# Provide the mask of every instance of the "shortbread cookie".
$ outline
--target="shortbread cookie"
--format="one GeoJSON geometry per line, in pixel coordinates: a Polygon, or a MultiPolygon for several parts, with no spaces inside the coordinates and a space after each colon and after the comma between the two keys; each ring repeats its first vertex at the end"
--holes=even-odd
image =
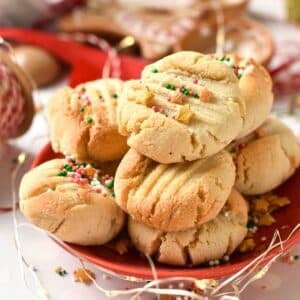
{"type": "Polygon", "coordinates": [[[295,169],[300,165],[300,148],[296,138],[290,129],[283,123],[274,117],[270,117],[254,133],[232,144],[229,148],[234,158],[236,166],[236,187],[241,193],[251,195],[266,193],[278,186],[294,173],[295,169]]]}
{"type": "Polygon", "coordinates": [[[142,73],[141,82],[135,81],[127,82],[118,106],[117,113],[119,132],[128,137],[128,145],[148,157],[160,163],[173,163],[194,160],[207,157],[221,150],[233,140],[242,128],[244,115],[244,103],[240,98],[238,79],[233,72],[232,68],[212,57],[193,52],[178,52],[145,67],[142,73]]]}
{"type": "Polygon", "coordinates": [[[80,85],[74,89],[68,87],[64,88],[55,94],[48,104],[48,118],[50,127],[52,148],[55,152],[59,152],[70,155],[79,161],[88,161],[97,163],[105,161],[111,161],[120,159],[128,149],[125,137],[121,136],[118,132],[118,128],[116,120],[116,106],[123,88],[123,82],[117,79],[103,79],[80,85]]]}
{"type": "Polygon", "coordinates": [[[261,65],[257,63],[252,59],[243,59],[235,55],[219,55],[215,56],[221,61],[232,67],[239,80],[239,84],[241,96],[245,103],[246,108],[246,112],[243,126],[237,138],[244,137],[260,126],[266,119],[271,111],[273,102],[272,84],[272,80],[266,69],[261,65]]]}
{"type": "Polygon", "coordinates": [[[234,165],[230,156],[226,151],[222,151],[215,155],[206,159],[189,162],[174,164],[159,164],[140,154],[131,148],[123,158],[116,172],[115,185],[116,200],[119,205],[136,220],[158,229],[166,231],[173,231],[184,230],[204,223],[214,218],[220,211],[224,205],[227,199],[235,180],[235,170],[234,165]]]}
{"type": "MultiPolygon", "coordinates": [[[[108,2],[110,3],[119,4],[125,8],[129,9],[140,10],[148,10],[156,12],[169,12],[174,14],[178,14],[199,11],[203,10],[207,10],[215,12],[215,5],[214,0],[175,0],[170,3],[170,0],[150,1],[152,0],[141,1],[139,0],[112,0],[108,2]]],[[[237,13],[245,10],[248,0],[220,0],[221,8],[227,12],[228,10],[233,11],[237,13]]],[[[93,9],[97,11],[102,9],[103,5],[107,4],[107,0],[87,0],[87,7],[92,10],[93,9]]]]}
{"type": "MultiPolygon", "coordinates": [[[[224,26],[225,38],[223,46],[223,51],[226,53],[237,53],[240,57],[247,58],[252,58],[257,62],[266,66],[271,59],[275,49],[273,36],[267,27],[259,22],[243,17],[239,17],[236,15],[224,14],[224,26]]],[[[174,51],[180,51],[187,50],[198,51],[202,53],[212,53],[216,52],[216,35],[219,28],[216,17],[214,16],[209,16],[201,20],[201,23],[194,29],[185,35],[185,36],[179,43],[174,46],[174,51]]],[[[219,48],[222,43],[219,43],[219,48]]]]}
{"type": "Polygon", "coordinates": [[[154,229],[136,221],[131,218],[129,219],[128,228],[129,234],[135,247],[141,252],[146,255],[155,256],[159,262],[174,265],[196,265],[210,261],[220,259],[231,254],[242,241],[247,233],[247,219],[248,207],[246,202],[238,192],[233,190],[225,206],[217,217],[209,222],[197,227],[185,231],[171,232],[165,232],[154,229]]]}
{"type": "Polygon", "coordinates": [[[125,215],[115,202],[113,190],[113,177],[102,173],[100,169],[96,169],[87,164],[79,164],[71,159],[55,159],[42,164],[28,172],[23,178],[20,187],[20,208],[24,215],[34,224],[50,232],[65,241],[81,245],[101,245],[111,240],[119,233],[123,226],[125,219],[125,215]]]}

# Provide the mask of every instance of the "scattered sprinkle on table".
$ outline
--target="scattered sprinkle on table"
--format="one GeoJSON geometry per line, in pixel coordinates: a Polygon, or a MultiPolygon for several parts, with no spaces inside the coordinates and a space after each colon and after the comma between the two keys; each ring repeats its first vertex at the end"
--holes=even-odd
{"type": "Polygon", "coordinates": [[[59,266],[59,268],[58,266],[55,270],[55,273],[62,277],[66,276],[68,274],[66,270],[59,266]]]}

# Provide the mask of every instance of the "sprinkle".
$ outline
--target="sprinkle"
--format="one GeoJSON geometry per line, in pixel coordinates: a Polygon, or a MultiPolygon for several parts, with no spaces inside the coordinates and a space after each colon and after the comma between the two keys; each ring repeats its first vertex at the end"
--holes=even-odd
{"type": "Polygon", "coordinates": [[[180,89],[180,92],[185,95],[188,96],[189,94],[189,90],[188,89],[183,87],[183,88],[180,89]]]}
{"type": "Polygon", "coordinates": [[[63,277],[68,274],[66,270],[65,270],[61,267],[57,267],[55,270],[55,271],[59,276],[63,277]]]}
{"type": "Polygon", "coordinates": [[[176,87],[174,85],[167,83],[166,85],[165,83],[165,88],[166,88],[170,90],[176,90],[176,87]]]}
{"type": "Polygon", "coordinates": [[[253,220],[249,220],[247,224],[247,228],[250,229],[256,226],[255,222],[253,220]]]}
{"type": "Polygon", "coordinates": [[[196,77],[194,80],[193,78],[193,83],[196,84],[198,83],[198,79],[196,77]]]}
{"type": "Polygon", "coordinates": [[[68,164],[65,164],[64,167],[65,170],[69,172],[72,172],[73,169],[71,168],[73,167],[68,164]]]}
{"type": "Polygon", "coordinates": [[[178,286],[181,290],[182,289],[185,287],[185,284],[182,282],[180,282],[178,286]]]}
{"type": "Polygon", "coordinates": [[[235,154],[236,152],[237,151],[233,148],[234,149],[230,149],[229,152],[231,154],[235,154]]]}
{"type": "Polygon", "coordinates": [[[194,93],[193,96],[194,98],[199,99],[199,95],[196,93],[194,93]]]}
{"type": "Polygon", "coordinates": [[[118,94],[115,93],[111,96],[116,99],[118,98],[118,94]]]}
{"type": "Polygon", "coordinates": [[[223,258],[224,261],[227,262],[231,259],[230,258],[228,255],[225,255],[223,258]]]}
{"type": "Polygon", "coordinates": [[[88,269],[78,268],[73,273],[73,277],[74,281],[83,283],[88,285],[92,283],[92,279],[91,278],[95,279],[95,274],[89,270],[88,269]]]}
{"type": "Polygon", "coordinates": [[[59,176],[63,177],[67,176],[67,171],[65,170],[63,170],[59,172],[58,171],[57,176],[59,176]]]}
{"type": "Polygon", "coordinates": [[[107,184],[106,183],[106,187],[109,189],[112,189],[114,186],[114,180],[113,179],[107,184]]]}
{"type": "Polygon", "coordinates": [[[153,68],[151,72],[154,73],[158,73],[158,69],[154,68],[154,70],[153,68]]]}
{"type": "Polygon", "coordinates": [[[92,117],[88,117],[87,119],[87,123],[89,123],[89,124],[93,122],[93,118],[92,117]]]}
{"type": "Polygon", "coordinates": [[[200,97],[201,101],[207,103],[211,102],[211,101],[213,97],[213,93],[206,88],[204,88],[201,92],[200,97]]]}

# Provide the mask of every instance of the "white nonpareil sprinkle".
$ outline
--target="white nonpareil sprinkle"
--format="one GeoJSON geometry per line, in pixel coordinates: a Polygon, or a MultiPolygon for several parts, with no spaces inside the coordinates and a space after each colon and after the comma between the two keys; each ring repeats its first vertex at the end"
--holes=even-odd
{"type": "Polygon", "coordinates": [[[254,69],[254,66],[252,65],[247,66],[244,70],[243,73],[243,74],[247,74],[251,73],[254,69]]]}

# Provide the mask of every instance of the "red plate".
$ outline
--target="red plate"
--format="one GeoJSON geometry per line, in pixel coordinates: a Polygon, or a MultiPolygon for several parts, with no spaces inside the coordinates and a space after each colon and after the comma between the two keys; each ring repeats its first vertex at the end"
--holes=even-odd
{"type": "MultiPolygon", "coordinates": [[[[287,196],[291,201],[290,205],[274,213],[274,216],[277,221],[273,226],[267,227],[260,227],[254,237],[257,244],[255,251],[245,254],[233,254],[230,261],[231,262],[214,267],[207,267],[203,266],[195,267],[175,267],[157,263],[156,265],[159,278],[175,276],[190,276],[200,278],[218,278],[231,275],[239,270],[248,264],[266,249],[270,242],[276,229],[280,232],[282,239],[286,238],[292,230],[300,221],[300,211],[299,207],[300,201],[300,197],[298,192],[300,184],[300,167],[297,172],[285,183],[276,191],[278,195],[287,196]],[[262,237],[266,237],[265,241],[260,240],[262,237]]],[[[141,257],[137,251],[133,250],[124,255],[119,255],[104,246],[86,247],[63,243],[60,245],[69,252],[100,267],[116,273],[120,275],[132,276],[144,279],[154,279],[147,260],[141,257]]],[[[55,158],[60,156],[53,152],[49,143],[38,153],[32,164],[32,168],[48,160],[55,158]]],[[[289,249],[300,241],[300,231],[297,231],[284,245],[284,250],[289,249]]],[[[266,256],[265,261],[269,260],[281,250],[276,248],[266,256]]]]}

